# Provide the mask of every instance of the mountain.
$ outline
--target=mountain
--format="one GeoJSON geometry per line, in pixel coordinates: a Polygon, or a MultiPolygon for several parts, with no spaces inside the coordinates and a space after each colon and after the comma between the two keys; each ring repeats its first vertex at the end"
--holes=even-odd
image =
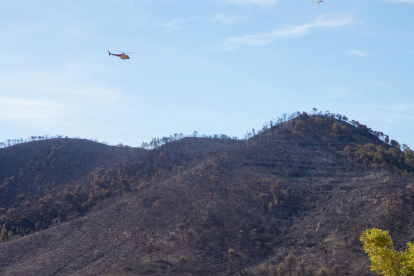
{"type": "MultiPolygon", "coordinates": [[[[80,178],[74,190],[66,189],[67,204],[82,207],[76,216],[68,216],[20,238],[12,238],[0,244],[0,275],[260,275],[275,275],[278,266],[291,252],[297,261],[290,266],[291,270],[311,265],[317,269],[324,267],[331,273],[336,263],[342,275],[374,275],[369,269],[369,257],[363,252],[359,237],[365,229],[374,227],[389,230],[397,249],[403,248],[406,242],[414,240],[412,231],[414,206],[413,152],[407,146],[402,149],[397,142],[382,141],[383,134],[373,131],[357,122],[350,123],[332,116],[310,115],[304,113],[294,119],[272,126],[247,140],[221,139],[190,137],[167,143],[155,149],[140,152],[115,164],[95,171],[84,178],[80,178]]],[[[51,207],[55,203],[53,197],[43,200],[42,205],[51,207]]],[[[6,225],[5,234],[10,232],[12,225],[6,225]]]]}

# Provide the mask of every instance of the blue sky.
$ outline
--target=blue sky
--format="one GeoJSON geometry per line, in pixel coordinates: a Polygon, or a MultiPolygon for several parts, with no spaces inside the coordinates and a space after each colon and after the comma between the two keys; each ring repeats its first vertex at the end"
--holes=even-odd
{"type": "Polygon", "coordinates": [[[346,1],[326,0],[321,4],[313,4],[313,0],[119,0],[0,1],[0,141],[36,135],[57,135],[96,139],[113,144],[123,143],[132,146],[138,146],[154,137],[168,136],[174,133],[190,134],[194,131],[206,134],[221,134],[243,137],[247,130],[260,129],[264,122],[295,111],[309,111],[315,107],[319,110],[343,114],[414,148],[414,0],[350,0],[346,1]],[[135,52],[127,62],[108,55],[108,51],[135,52]]]}

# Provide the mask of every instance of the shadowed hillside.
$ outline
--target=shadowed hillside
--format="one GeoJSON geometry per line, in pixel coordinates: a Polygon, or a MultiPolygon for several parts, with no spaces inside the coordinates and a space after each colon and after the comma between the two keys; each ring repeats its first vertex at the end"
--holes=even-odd
{"type": "MultiPolygon", "coordinates": [[[[3,207],[15,199],[14,195],[22,193],[37,192],[37,183],[43,191],[46,186],[54,182],[59,185],[78,179],[86,175],[98,167],[109,167],[118,163],[121,161],[144,152],[145,150],[133,148],[125,148],[108,146],[87,140],[73,139],[49,139],[51,140],[38,141],[20,144],[6,148],[0,150],[0,179],[10,178],[13,177],[17,185],[13,185],[13,190],[7,195],[7,199],[3,198],[1,200],[3,207]]],[[[2,190],[1,196],[6,196],[4,190],[2,190]]]]}
{"type": "Polygon", "coordinates": [[[84,181],[72,195],[72,204],[82,204],[81,193],[97,203],[81,217],[58,223],[48,229],[0,244],[0,269],[4,275],[247,275],[275,275],[277,268],[291,252],[297,260],[289,262],[288,270],[303,269],[311,265],[317,270],[323,266],[331,274],[336,263],[342,275],[375,275],[369,272],[369,261],[358,239],[365,228],[375,227],[389,230],[398,248],[413,239],[414,181],[412,174],[412,151],[407,148],[401,150],[399,144],[379,140],[380,134],[358,123],[353,125],[329,116],[309,116],[305,113],[297,118],[272,127],[247,140],[188,138],[168,143],[160,147],[128,159],[110,168],[98,171],[84,181]]]}
{"type": "MultiPolygon", "coordinates": [[[[52,223],[52,219],[66,220],[66,214],[77,209],[67,205],[63,200],[64,193],[73,190],[79,185],[77,189],[88,179],[89,174],[99,169],[101,170],[108,169],[126,159],[143,154],[146,150],[133,148],[112,147],[86,140],[74,139],[52,139],[41,141],[35,141],[0,149],[0,214],[3,213],[0,222],[4,228],[12,232],[7,234],[8,238],[17,235],[24,235],[35,230],[43,229],[52,223]],[[50,210],[46,207],[49,203],[55,205],[60,204],[59,210],[50,210]],[[52,215],[47,213],[57,213],[52,215]]],[[[5,240],[4,234],[0,239],[5,240]]]]}

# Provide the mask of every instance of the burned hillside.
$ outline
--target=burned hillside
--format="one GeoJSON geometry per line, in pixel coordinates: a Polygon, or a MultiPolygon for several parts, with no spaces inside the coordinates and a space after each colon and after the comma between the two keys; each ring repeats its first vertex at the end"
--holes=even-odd
{"type": "Polygon", "coordinates": [[[264,275],[274,275],[279,264],[292,252],[297,262],[290,269],[312,266],[318,269],[324,267],[331,274],[336,263],[342,275],[374,275],[369,270],[369,261],[358,239],[364,229],[375,227],[389,230],[398,248],[414,238],[412,233],[414,204],[414,180],[412,174],[412,150],[384,140],[384,135],[356,122],[350,123],[332,116],[310,115],[303,113],[295,119],[271,126],[246,140],[200,138],[194,137],[171,142],[129,158],[112,167],[95,172],[75,190],[69,190],[73,206],[94,199],[96,203],[83,210],[79,217],[58,222],[47,229],[16,239],[11,239],[0,244],[0,269],[4,275],[264,275]],[[382,150],[382,157],[369,157],[382,150]]]}

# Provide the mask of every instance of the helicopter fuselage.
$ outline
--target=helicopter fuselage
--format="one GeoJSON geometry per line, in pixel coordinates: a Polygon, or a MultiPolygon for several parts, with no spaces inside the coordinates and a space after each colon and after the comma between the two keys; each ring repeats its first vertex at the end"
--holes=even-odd
{"type": "Polygon", "coordinates": [[[130,57],[124,53],[120,54],[113,54],[108,51],[109,55],[110,57],[110,55],[117,56],[124,60],[129,59],[130,59],[130,57]]]}

